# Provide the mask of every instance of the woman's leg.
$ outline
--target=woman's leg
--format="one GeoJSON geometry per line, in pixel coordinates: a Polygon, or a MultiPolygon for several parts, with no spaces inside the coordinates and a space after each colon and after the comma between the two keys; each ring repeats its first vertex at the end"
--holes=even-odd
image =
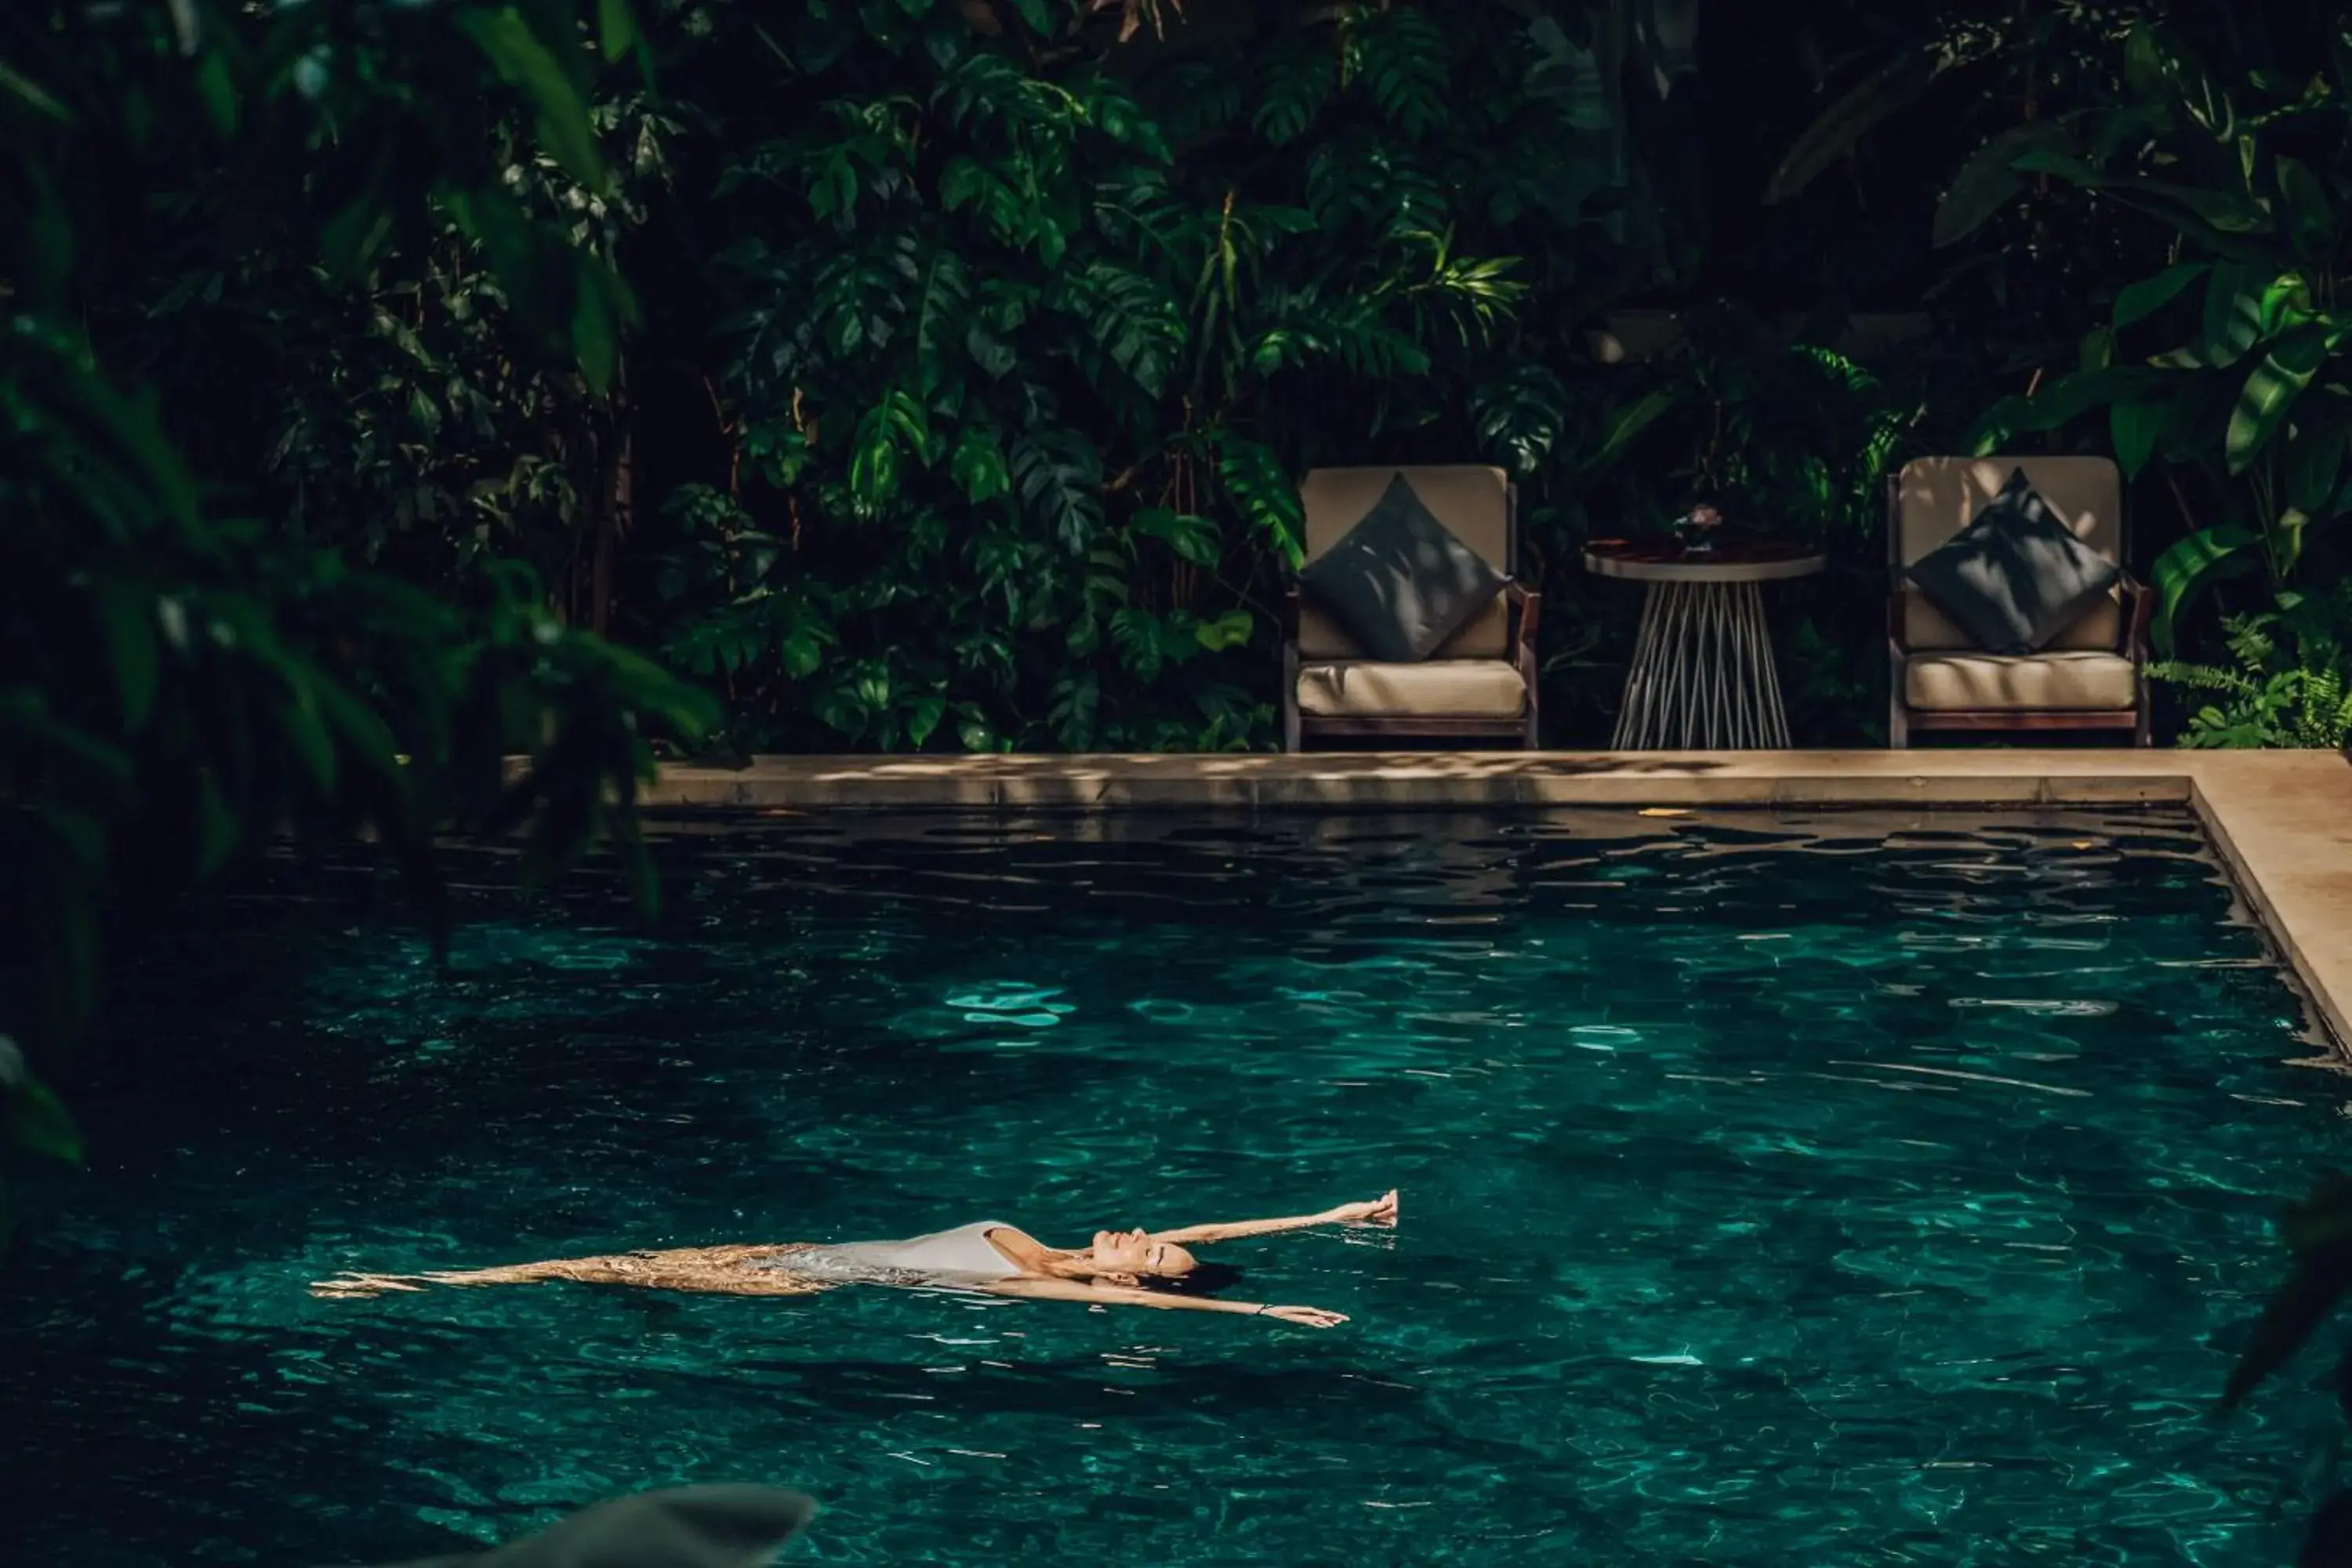
{"type": "Polygon", "coordinates": [[[461,1271],[430,1271],[410,1274],[346,1273],[310,1284],[311,1295],[333,1299],[365,1299],[391,1292],[422,1290],[433,1286],[473,1287],[562,1281],[708,1293],[772,1296],[810,1295],[826,1287],[795,1277],[772,1262],[796,1249],[779,1246],[729,1246],[584,1257],[461,1271]]]}

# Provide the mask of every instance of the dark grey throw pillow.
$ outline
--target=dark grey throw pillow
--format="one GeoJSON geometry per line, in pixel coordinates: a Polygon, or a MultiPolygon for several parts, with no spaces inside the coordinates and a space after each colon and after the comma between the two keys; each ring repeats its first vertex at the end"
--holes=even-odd
{"type": "Polygon", "coordinates": [[[1488,605],[1506,580],[1433,515],[1402,475],[1397,474],[1379,500],[1348,533],[1300,573],[1300,585],[1375,658],[1389,662],[1422,661],[1488,605]]]}
{"type": "Polygon", "coordinates": [[[2120,566],[2083,542],[2050,510],[2020,468],[1966,527],[1904,574],[1986,651],[2017,656],[2039,650],[2120,581],[2120,566]]]}

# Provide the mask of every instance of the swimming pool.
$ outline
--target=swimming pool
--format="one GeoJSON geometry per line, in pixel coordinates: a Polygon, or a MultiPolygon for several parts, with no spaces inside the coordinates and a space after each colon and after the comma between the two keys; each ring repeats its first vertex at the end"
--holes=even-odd
{"type": "Polygon", "coordinates": [[[161,1064],[83,1095],[97,1152],[0,1301],[0,1518],[35,1562],[98,1564],[370,1562],[504,1538],[601,1495],[689,1479],[776,1479],[826,1505],[793,1562],[870,1563],[2267,1563],[2285,1558],[2333,1405],[2294,1373],[2218,1428],[2205,1414],[2275,1263],[2270,1219],[2341,1147],[2346,1080],[2319,1069],[2303,1009],[2187,819],[2165,816],[1584,815],[1543,816],[689,824],[671,843],[673,910],[656,931],[632,927],[599,887],[533,907],[479,891],[449,974],[341,879],[294,885],[236,910],[194,954],[132,975],[127,1024],[171,1045],[161,1064]],[[467,1266],[646,1246],[896,1236],[984,1216],[1078,1241],[1101,1224],[1174,1224],[1317,1208],[1402,1187],[1402,1226],[1232,1244],[1243,1296],[1349,1312],[1340,1330],[865,1291],[793,1300],[684,1298],[551,1287],[318,1302],[302,1283],[341,1267],[467,1266]]]}

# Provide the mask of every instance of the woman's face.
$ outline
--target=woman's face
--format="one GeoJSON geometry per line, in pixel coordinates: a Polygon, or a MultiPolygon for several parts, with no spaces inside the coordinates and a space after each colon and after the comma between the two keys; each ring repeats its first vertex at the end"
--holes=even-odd
{"type": "Polygon", "coordinates": [[[1122,1232],[1097,1232],[1091,1248],[1092,1262],[1102,1271],[1139,1277],[1178,1278],[1190,1273],[1197,1267],[1197,1259],[1182,1247],[1154,1239],[1147,1231],[1138,1230],[1122,1232]]]}

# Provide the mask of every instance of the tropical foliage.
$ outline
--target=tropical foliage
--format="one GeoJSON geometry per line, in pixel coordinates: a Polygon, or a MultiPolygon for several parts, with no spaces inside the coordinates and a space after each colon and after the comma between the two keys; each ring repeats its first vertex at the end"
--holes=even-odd
{"type": "Polygon", "coordinates": [[[1565,149],[1588,140],[1573,46],[1559,23],[1495,5],[1441,22],[1417,7],[1233,8],[1223,39],[1144,27],[1091,47],[1092,13],[1035,4],[962,10],[920,5],[884,26],[867,11],[818,7],[782,26],[744,7],[709,6],[708,36],[680,45],[680,70],[707,73],[711,58],[761,57],[773,68],[720,84],[729,128],[709,208],[719,357],[705,377],[725,465],[669,492],[664,543],[650,551],[667,656],[728,690],[743,748],[1221,749],[1268,742],[1274,574],[1299,548],[1293,475],[1313,462],[1490,454],[1529,479],[1556,470],[1570,409],[1557,365],[1602,236],[1565,149]]]}
{"type": "Polygon", "coordinates": [[[2200,748],[2341,747],[2352,727],[2352,684],[2347,684],[2345,631],[2352,626],[2352,582],[2339,582],[2332,596],[2317,599],[2292,591],[2279,595],[2277,609],[2225,617],[2224,640],[2231,663],[2217,666],[2165,660],[2150,668],[2152,676],[2180,688],[2201,704],[2189,713],[2179,744],[2200,748]]]}
{"type": "MultiPolygon", "coordinates": [[[[587,187],[609,181],[582,91],[588,68],[570,5],[409,16],[398,8],[251,8],[186,1],[159,11],[28,5],[9,12],[0,63],[0,863],[10,869],[0,908],[13,969],[0,1016],[0,1097],[16,1143],[70,1157],[78,1143],[56,1096],[35,1075],[83,1033],[94,1008],[101,931],[118,907],[150,910],[219,874],[279,829],[376,838],[434,915],[433,835],[452,823],[528,831],[528,874],[551,877],[602,830],[633,839],[632,793],[664,728],[689,735],[710,719],[709,700],[636,655],[565,627],[523,563],[493,558],[457,594],[429,592],[337,549],[247,475],[263,468],[232,364],[259,402],[319,367],[299,329],[337,312],[362,322],[379,313],[383,258],[461,240],[513,307],[511,341],[591,400],[606,382],[628,295],[593,249],[523,207],[503,171],[541,148],[587,187]],[[527,132],[483,136],[483,103],[527,132]]],[[[626,7],[604,5],[608,52],[627,52],[626,7]]]]}
{"type": "Polygon", "coordinates": [[[1993,412],[1984,438],[1998,443],[2018,429],[2055,428],[2095,409],[2105,414],[2117,462],[2133,476],[2160,458],[2168,481],[2188,487],[2200,523],[2155,563],[2157,641],[2168,647],[2179,615],[2198,591],[2226,576],[2259,571],[2273,594],[2295,582],[2307,542],[2352,509],[2344,460],[2352,402],[2346,380],[2352,321],[2337,299],[2352,190],[2344,158],[2352,149],[2352,38],[2338,26],[2334,75],[2217,77],[2176,37],[2156,26],[2135,27],[2125,43],[2121,101],[2076,109],[2041,122],[2000,151],[2013,176],[2049,174],[2164,226],[2173,264],[2118,291],[2109,320],[2082,342],[2082,369],[1993,412]]]}

